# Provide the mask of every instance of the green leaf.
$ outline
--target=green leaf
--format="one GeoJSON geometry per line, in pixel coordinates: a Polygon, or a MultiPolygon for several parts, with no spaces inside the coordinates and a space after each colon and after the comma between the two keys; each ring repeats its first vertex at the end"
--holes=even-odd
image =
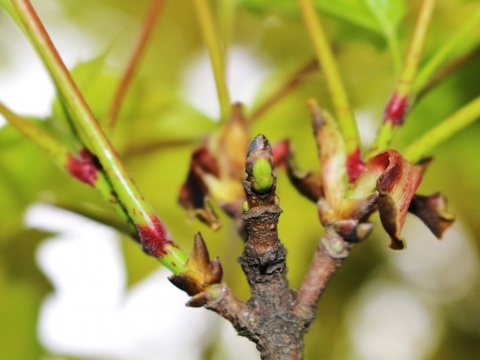
{"type": "Polygon", "coordinates": [[[404,16],[406,8],[404,0],[364,0],[365,4],[367,5],[371,12],[375,17],[383,30],[384,34],[388,36],[393,35],[399,23],[404,16]]]}
{"type": "Polygon", "coordinates": [[[0,206],[0,243],[5,242],[10,236],[18,231],[22,226],[22,217],[24,209],[27,205],[37,199],[37,195],[43,187],[46,179],[53,167],[44,153],[38,150],[37,146],[27,140],[12,127],[8,125],[0,129],[0,197],[2,206],[0,206]]]}
{"type": "MultiPolygon", "coordinates": [[[[170,86],[164,85],[155,78],[141,76],[133,82],[122,106],[120,116],[114,132],[115,144],[119,150],[144,147],[167,140],[175,140],[196,139],[211,132],[217,125],[177,96],[170,86]]],[[[101,124],[110,106],[110,101],[120,80],[120,73],[105,63],[105,55],[103,54],[98,57],[79,64],[72,71],[72,75],[87,102],[101,124]]],[[[68,121],[60,97],[57,96],[52,107],[54,127],[60,128],[64,133],[68,133],[69,129],[68,121]]]]}
{"type": "Polygon", "coordinates": [[[400,70],[400,61],[401,63],[397,34],[397,28],[399,23],[404,16],[406,8],[404,0],[364,0],[374,16],[375,16],[379,24],[383,31],[383,33],[393,57],[395,67],[397,74],[400,70]]]}
{"type": "MultiPolygon", "coordinates": [[[[380,16],[383,21],[392,21],[395,28],[404,13],[404,0],[395,0],[391,1],[387,0],[337,0],[333,1],[329,0],[314,0],[317,9],[324,13],[354,24],[379,34],[384,34],[386,25],[381,23],[378,17],[380,16]],[[371,6],[373,6],[378,7],[373,13],[371,6]]],[[[298,14],[299,10],[296,1],[288,0],[240,0],[240,4],[250,10],[258,13],[275,12],[280,12],[286,14],[298,14]]]]}
{"type": "MultiPolygon", "coordinates": [[[[94,58],[76,65],[71,71],[71,75],[94,113],[100,121],[107,111],[109,104],[108,100],[113,93],[116,85],[119,81],[121,77],[116,72],[106,66],[105,63],[107,52],[105,52],[94,58]]],[[[53,121],[60,127],[66,130],[66,132],[71,131],[66,111],[58,92],[52,104],[52,113],[53,121]]]]}
{"type": "Polygon", "coordinates": [[[2,335],[0,339],[0,347],[2,351],[2,356],[11,359],[36,359],[41,358],[42,349],[38,343],[36,324],[39,310],[45,295],[51,291],[52,287],[41,271],[36,267],[35,256],[37,245],[46,238],[49,234],[45,232],[32,229],[25,229],[11,235],[8,241],[0,244],[0,292],[1,296],[0,307],[0,331],[2,335]]]}

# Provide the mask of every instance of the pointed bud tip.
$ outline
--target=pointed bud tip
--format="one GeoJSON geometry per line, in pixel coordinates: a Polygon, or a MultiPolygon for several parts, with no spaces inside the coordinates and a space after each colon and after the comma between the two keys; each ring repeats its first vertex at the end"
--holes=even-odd
{"type": "Polygon", "coordinates": [[[216,257],[210,264],[208,273],[205,278],[205,282],[208,286],[209,285],[220,283],[223,277],[223,270],[222,266],[218,257],[216,257]]]}
{"type": "Polygon", "coordinates": [[[176,274],[168,277],[169,281],[178,288],[186,292],[189,296],[193,296],[200,293],[204,291],[204,288],[198,281],[188,274],[176,274]]]}
{"type": "Polygon", "coordinates": [[[200,232],[197,232],[194,237],[194,245],[193,250],[189,258],[189,262],[192,261],[197,268],[206,269],[209,265],[210,261],[209,254],[208,250],[200,232]]]}
{"type": "Polygon", "coordinates": [[[390,249],[397,250],[402,250],[406,248],[405,244],[404,240],[403,240],[399,238],[393,238],[392,236],[390,246],[389,244],[390,249]]]}
{"type": "Polygon", "coordinates": [[[324,124],[324,121],[322,109],[319,106],[315,100],[311,99],[307,102],[310,109],[311,116],[314,133],[317,133],[324,124]]]}
{"type": "Polygon", "coordinates": [[[272,153],[272,149],[270,144],[268,140],[263,134],[258,134],[254,139],[250,144],[250,145],[247,152],[247,159],[254,151],[261,150],[266,151],[270,153],[271,154],[272,153]]]}
{"type": "Polygon", "coordinates": [[[384,114],[384,122],[389,121],[395,126],[401,126],[403,123],[406,115],[408,111],[408,98],[399,94],[394,92],[391,97],[385,109],[384,114]]]}

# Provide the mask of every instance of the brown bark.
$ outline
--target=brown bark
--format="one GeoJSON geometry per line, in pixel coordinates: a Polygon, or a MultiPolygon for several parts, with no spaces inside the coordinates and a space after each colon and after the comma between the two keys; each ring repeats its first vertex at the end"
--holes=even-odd
{"type": "Polygon", "coordinates": [[[315,316],[318,301],[327,282],[341,262],[348,254],[349,244],[344,242],[331,228],[320,242],[311,267],[303,285],[298,293],[288,287],[286,259],[287,252],[278,237],[277,226],[281,212],[275,192],[275,174],[269,142],[261,135],[250,146],[246,164],[247,178],[244,185],[249,210],[242,215],[247,235],[244,251],[239,260],[251,289],[251,297],[244,303],[235,297],[226,284],[211,285],[206,292],[193,296],[188,305],[193,306],[202,306],[217,313],[232,323],[239,335],[247,337],[256,344],[262,359],[301,359],[303,355],[303,337],[315,316]],[[272,165],[272,184],[270,189],[254,190],[253,166],[256,160],[263,157],[272,165]],[[342,249],[337,248],[340,240],[342,249]]]}

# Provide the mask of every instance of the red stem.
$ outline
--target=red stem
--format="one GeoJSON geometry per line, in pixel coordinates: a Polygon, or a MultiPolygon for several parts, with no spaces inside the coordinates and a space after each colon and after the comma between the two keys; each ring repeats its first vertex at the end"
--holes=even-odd
{"type": "Polygon", "coordinates": [[[114,96],[109,109],[106,123],[109,130],[112,131],[116,123],[122,104],[134,75],[145,52],[145,50],[163,6],[164,4],[164,0],[153,0],[148,10],[144,21],[143,26],[136,45],[123,76],[114,96]]]}

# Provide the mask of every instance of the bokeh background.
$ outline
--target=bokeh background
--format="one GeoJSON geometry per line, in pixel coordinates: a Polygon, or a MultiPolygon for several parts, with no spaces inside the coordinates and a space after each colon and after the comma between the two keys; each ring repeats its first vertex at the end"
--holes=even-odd
{"type": "MultiPolygon", "coordinates": [[[[94,190],[73,180],[0,118],[0,358],[14,359],[256,359],[255,348],[246,340],[236,337],[229,324],[202,309],[185,308],[186,296],[167,282],[168,272],[124,235],[74,212],[109,211],[94,190]]],[[[306,338],[305,359],[476,359],[480,351],[480,279],[479,275],[480,203],[480,124],[474,123],[437,148],[419,192],[427,195],[439,190],[448,197],[450,209],[458,219],[440,242],[416,218],[408,216],[403,233],[408,248],[400,253],[389,250],[387,236],[378,225],[370,238],[355,249],[333,278],[319,306],[319,313],[306,338]]],[[[236,259],[242,252],[242,243],[228,219],[222,216],[223,227],[216,233],[191,217],[177,204],[177,195],[188,169],[191,152],[218,126],[219,109],[210,65],[191,1],[166,0],[147,53],[124,103],[113,141],[135,180],[183,248],[190,249],[194,233],[200,229],[212,254],[220,256],[228,283],[240,298],[247,299],[249,290],[236,259]]],[[[102,121],[135,42],[150,1],[81,0],[40,0],[32,1],[97,117],[102,121]]],[[[244,102],[247,116],[299,68],[313,57],[312,47],[294,1],[232,0],[211,2],[217,18],[228,15],[222,7],[235,2],[235,12],[228,22],[220,20],[222,33],[228,44],[228,82],[232,100],[244,102]]],[[[420,1],[341,0],[334,3],[318,0],[318,4],[358,121],[364,145],[370,145],[395,82],[395,67],[383,27],[367,5],[393,3],[388,19],[397,37],[400,53],[404,54],[420,7],[420,1]]],[[[2,9],[0,13],[0,101],[16,112],[50,123],[66,141],[65,124],[52,84],[31,46],[2,9]]],[[[251,125],[251,136],[263,132],[272,142],[289,137],[301,168],[319,168],[305,100],[314,98],[327,109],[331,108],[324,77],[319,70],[251,125]]],[[[460,67],[415,104],[393,147],[400,149],[480,94],[480,59],[478,55],[460,67]]],[[[298,288],[322,231],[314,205],[300,196],[289,183],[283,170],[279,172],[278,192],[284,212],[279,225],[280,237],[288,249],[289,280],[298,288]]],[[[426,43],[426,61],[472,16],[478,16],[478,1],[439,0],[426,43]]],[[[480,46],[479,25],[464,37],[453,53],[462,55],[480,46]]]]}

